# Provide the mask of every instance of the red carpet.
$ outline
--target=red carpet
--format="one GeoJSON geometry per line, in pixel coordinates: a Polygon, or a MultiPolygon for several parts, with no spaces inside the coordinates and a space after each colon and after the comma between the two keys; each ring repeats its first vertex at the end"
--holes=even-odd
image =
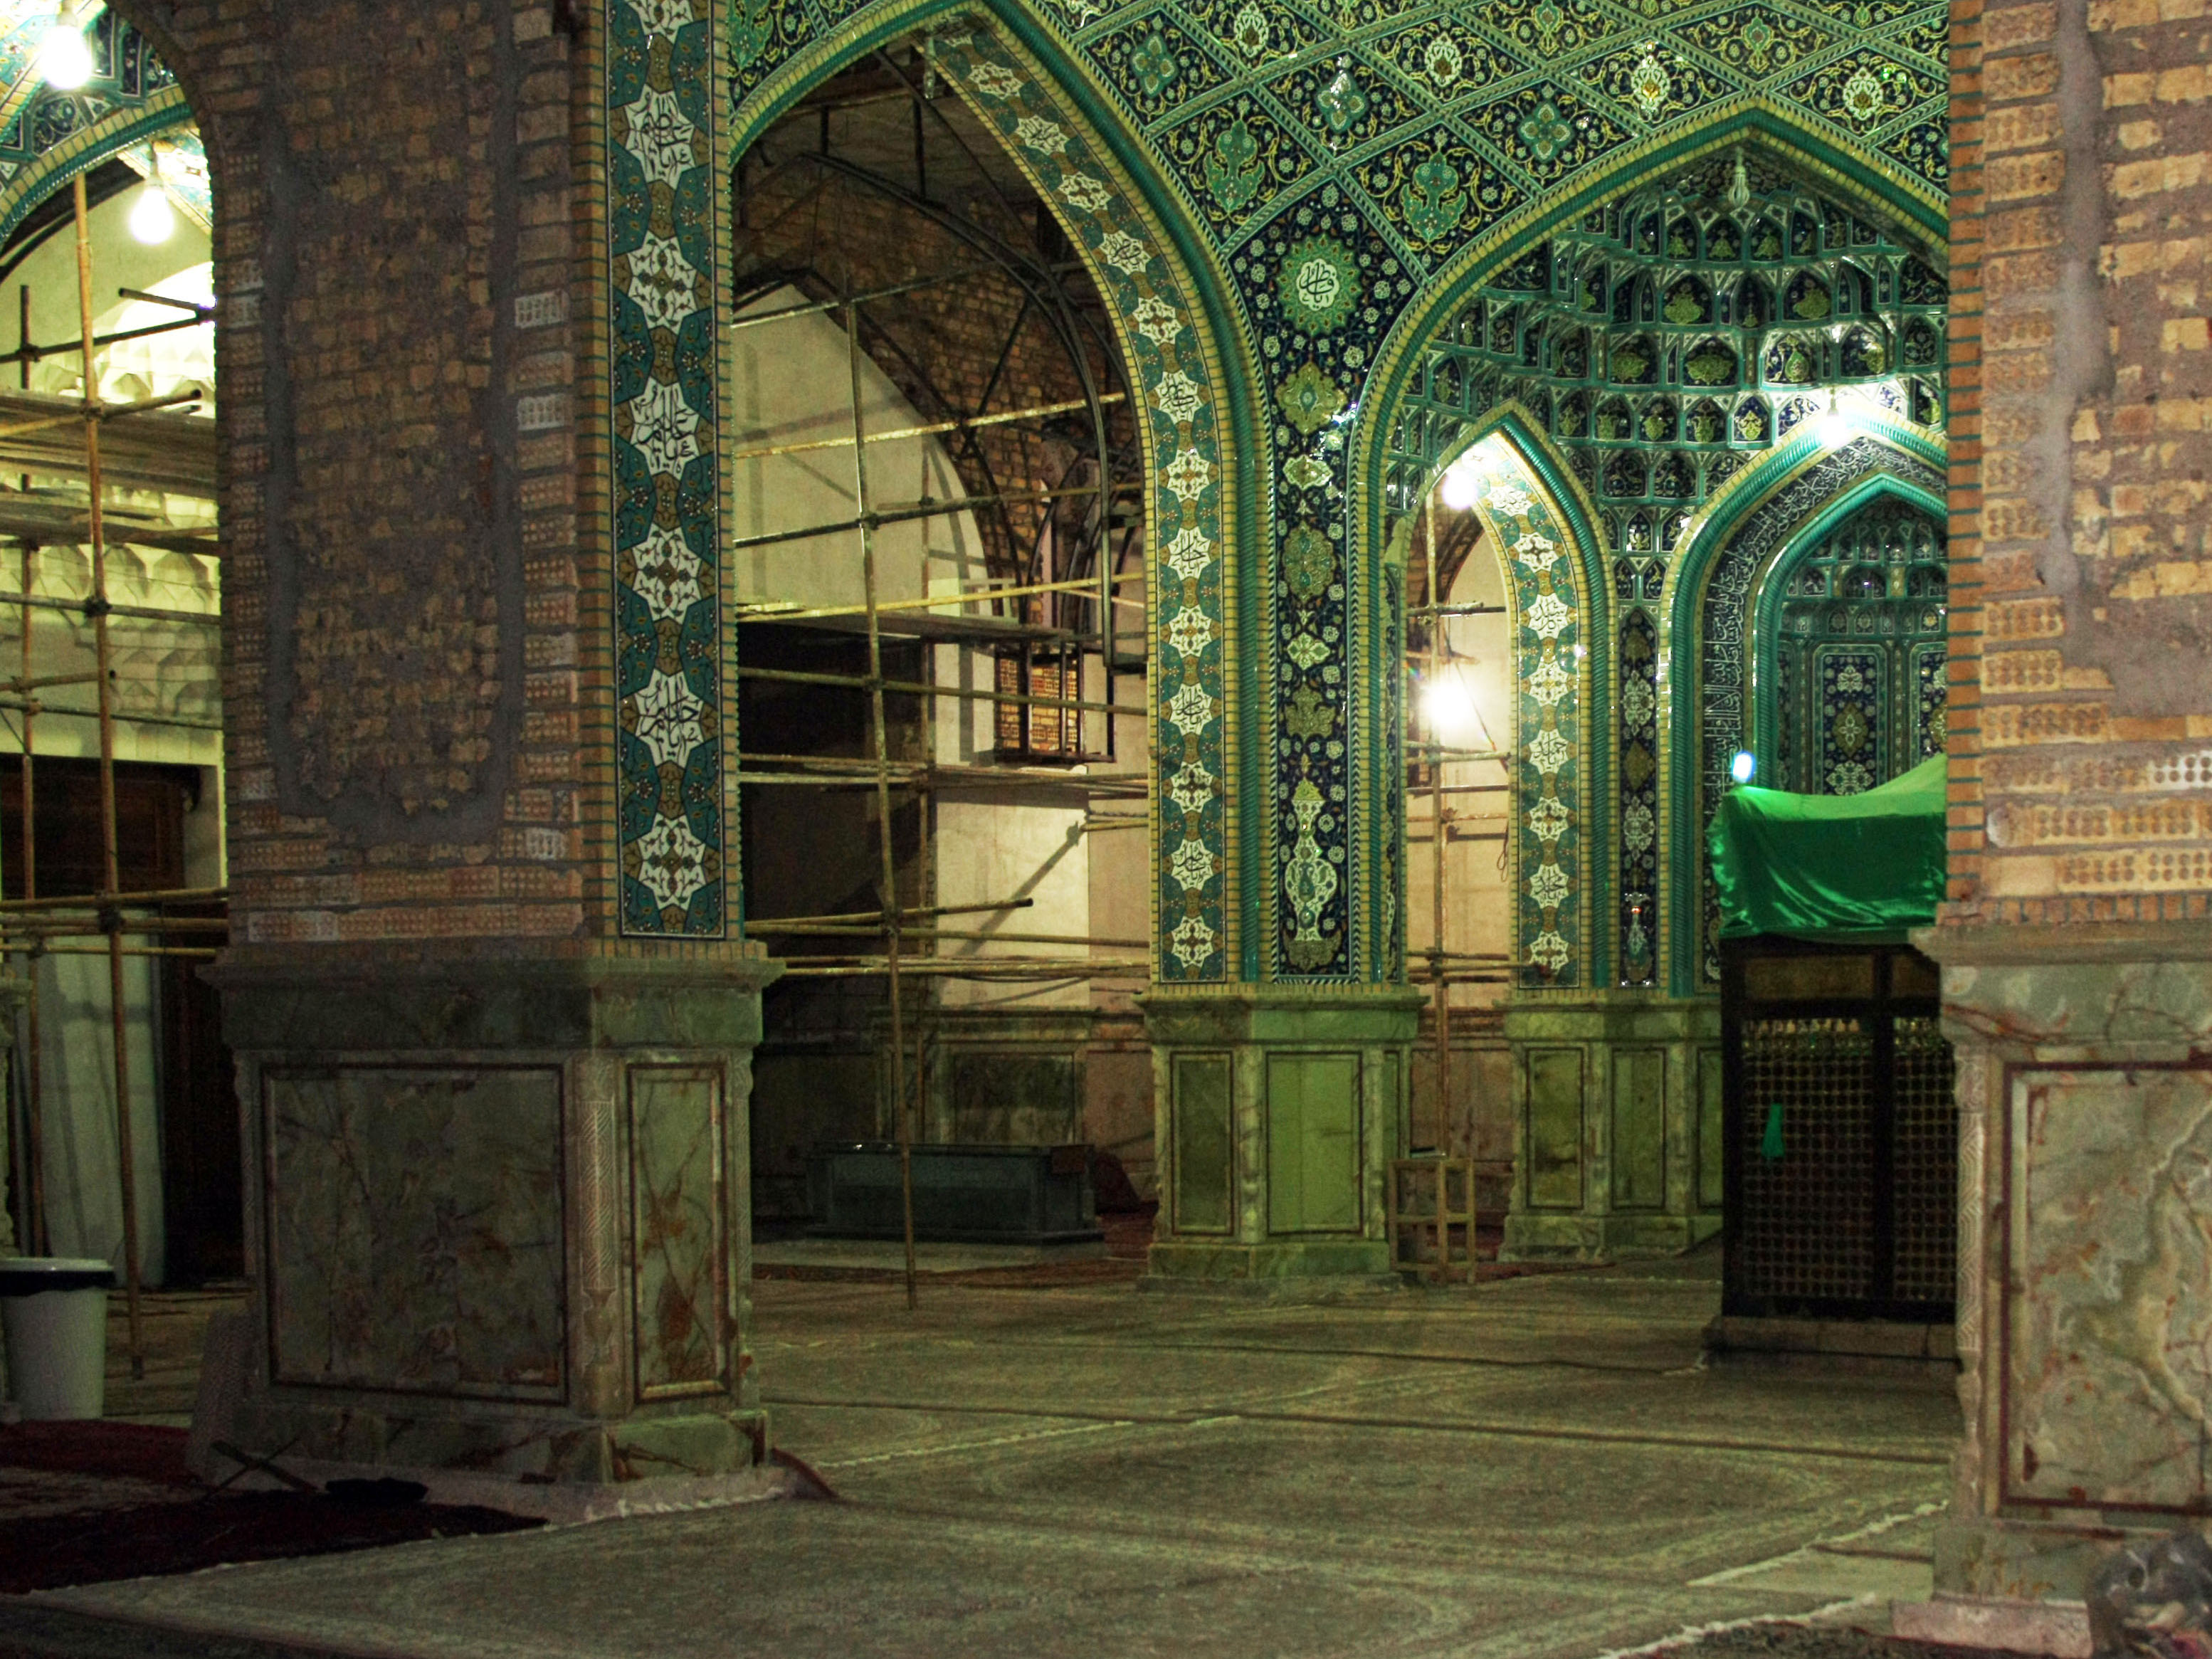
{"type": "Polygon", "coordinates": [[[218,1565],[325,1554],[434,1538],[526,1529],[542,1522],[481,1507],[410,1504],[391,1508],[349,1502],[321,1493],[201,1492],[184,1465],[187,1433],[179,1429],[94,1421],[21,1425],[0,1431],[0,1593],[13,1594],[124,1578],[193,1571],[218,1565]]]}

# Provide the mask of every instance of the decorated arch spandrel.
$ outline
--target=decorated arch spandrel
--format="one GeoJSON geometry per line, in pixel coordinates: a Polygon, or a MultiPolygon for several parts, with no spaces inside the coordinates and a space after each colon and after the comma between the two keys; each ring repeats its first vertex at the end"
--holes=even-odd
{"type": "MultiPolygon", "coordinates": [[[[1254,416],[1236,453],[1240,535],[1255,535],[1255,560],[1237,608],[1246,653],[1229,685],[1238,799],[1251,805],[1229,836],[1238,933],[1230,977],[1341,984],[1382,982],[1395,975],[1392,797],[1380,775],[1395,763],[1394,625],[1379,573],[1388,541],[1382,454],[1411,362],[1486,273],[1639,179],[1735,143],[1762,147],[1853,199],[1907,216],[1940,242],[1947,191],[1947,9],[1937,0],[1729,0],[1654,11],[1632,0],[1579,0],[1578,4],[1165,4],[1155,0],[992,0],[978,11],[1038,62],[1065,67],[1060,81],[1132,173],[1161,180],[1191,270],[1219,275],[1225,369],[1254,416]],[[1322,583],[1312,600],[1292,603],[1291,577],[1322,583]],[[1337,884],[1332,891],[1303,848],[1309,839],[1337,884]]],[[[925,11],[902,0],[735,0],[729,66],[741,125],[799,65],[915,27],[925,11]]]]}

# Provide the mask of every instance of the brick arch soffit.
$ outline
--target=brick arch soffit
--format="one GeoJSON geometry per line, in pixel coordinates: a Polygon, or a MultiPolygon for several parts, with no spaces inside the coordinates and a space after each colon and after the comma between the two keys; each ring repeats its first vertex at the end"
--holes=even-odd
{"type": "Polygon", "coordinates": [[[1752,611],[1760,580],[1794,547],[1825,533],[1840,519],[1881,494],[1895,495],[1942,519],[1947,510],[1948,452],[1942,439],[1908,424],[1877,419],[1843,447],[1825,451],[1809,429],[1790,436],[1727,483],[1686,529],[1667,592],[1662,648],[1672,663],[1664,695],[1667,771],[1663,909],[1669,988],[1677,997],[1714,994],[1718,985],[1705,973],[1703,942],[1714,903],[1703,836],[1711,809],[1748,724],[1752,611]]]}
{"type": "Polygon", "coordinates": [[[1245,846],[1252,826],[1236,805],[1258,699],[1250,669],[1255,550],[1264,544],[1264,426],[1254,415],[1252,353],[1230,289],[1173,195],[1082,71],[1012,4],[979,9],[922,0],[882,13],[865,33],[793,58],[737,104],[733,157],[808,90],[867,52],[927,28],[933,68],[993,132],[1054,212],[1105,303],[1134,393],[1146,407],[1137,422],[1145,468],[1152,781],[1158,807],[1152,892],[1155,985],[1196,987],[1254,977],[1253,893],[1245,846]]]}
{"type": "MultiPolygon", "coordinates": [[[[1611,659],[1610,591],[1591,505],[1548,434],[1516,403],[1468,424],[1441,453],[1415,499],[1421,501],[1463,457],[1492,440],[1474,510],[1498,559],[1508,601],[1514,705],[1509,744],[1512,753],[1508,884],[1515,896],[1512,951],[1515,971],[1546,989],[1603,985],[1611,957],[1610,930],[1604,921],[1608,886],[1607,678],[1611,659]]],[[[1383,805],[1403,838],[1402,714],[1390,744],[1393,763],[1382,780],[1396,798],[1383,805]]],[[[1398,973],[1403,974],[1402,871],[1389,900],[1398,973]]],[[[1411,518],[1392,530],[1392,545],[1405,541],[1411,518]]],[[[1395,648],[1403,653],[1403,617],[1398,615],[1395,648]]]]}

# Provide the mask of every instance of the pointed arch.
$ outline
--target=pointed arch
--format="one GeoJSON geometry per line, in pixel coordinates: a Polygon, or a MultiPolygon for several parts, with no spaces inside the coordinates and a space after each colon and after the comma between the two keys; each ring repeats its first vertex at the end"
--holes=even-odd
{"type": "MultiPolygon", "coordinates": [[[[1610,882],[1607,805],[1613,758],[1605,716],[1611,633],[1609,593],[1591,505],[1540,426],[1518,404],[1509,404],[1468,424],[1439,454],[1418,497],[1477,454],[1483,477],[1473,506],[1503,568],[1513,641],[1512,830],[1508,841],[1509,881],[1515,897],[1514,956],[1516,967],[1535,969],[1545,986],[1593,986],[1605,982],[1611,961],[1610,929],[1604,925],[1610,882]]],[[[1402,788],[1403,724],[1378,752],[1389,759],[1376,770],[1380,783],[1402,788]]],[[[1375,802],[1401,837],[1406,820],[1403,800],[1375,802]]],[[[1403,660],[1402,615],[1393,646],[1403,660]]]]}
{"type": "Polygon", "coordinates": [[[1900,225],[1918,245],[1915,250],[1942,268],[1948,264],[1948,202],[1925,185],[1870,153],[1840,145],[1802,114],[1761,95],[1744,95],[1715,105],[1686,132],[1625,148],[1600,166],[1504,219],[1486,234],[1472,242],[1425,285],[1421,298],[1394,325],[1368,381],[1359,431],[1354,437],[1353,482],[1379,509],[1380,475],[1388,432],[1429,342],[1460,313],[1483,283],[1597,207],[1703,159],[1740,146],[1770,158],[1805,179],[1832,191],[1875,219],[1900,225]]]}
{"type": "Polygon", "coordinates": [[[814,84],[882,45],[943,17],[946,32],[930,36],[931,64],[1003,145],[1058,220],[1104,301],[1134,389],[1148,405],[1137,420],[1146,488],[1154,799],[1153,977],[1161,983],[1215,982],[1259,976],[1258,933],[1251,915],[1261,902],[1260,816],[1240,811],[1241,780],[1253,775],[1267,691],[1256,641],[1257,570],[1267,524],[1263,494],[1265,429],[1250,401],[1261,375],[1229,370],[1255,362],[1219,271],[1170,191],[1082,70],[1011,0],[992,5],[988,21],[933,0],[887,9],[865,31],[793,59],[745,96],[736,114],[739,151],[814,84]]]}
{"type": "Polygon", "coordinates": [[[1678,997],[1713,993],[1704,948],[1716,916],[1703,836],[1715,802],[1727,787],[1729,761],[1744,742],[1753,685],[1748,615],[1759,579],[1793,544],[1820,533],[1847,513],[1881,493],[1895,493],[1942,515],[1947,490],[1947,451],[1941,438],[1919,428],[1886,421],[1874,423],[1841,447],[1826,450],[1809,428],[1791,434],[1720,491],[1688,527],[1676,573],[1669,584],[1665,647],[1671,664],[1664,694],[1669,716],[1663,781],[1668,896],[1662,911],[1670,987],[1678,997]]]}
{"type": "MultiPolygon", "coordinates": [[[[1631,148],[1501,222],[1455,257],[1393,327],[1370,377],[1351,443],[1349,516],[1371,545],[1381,546],[1386,530],[1391,437],[1418,380],[1429,343],[1450,327],[1483,283],[1600,206],[1705,159],[1741,146],[1882,222],[1897,224],[1916,252],[1941,267],[1947,262],[1948,204],[1942,198],[1878,157],[1838,143],[1801,114],[1761,96],[1747,95],[1716,106],[1688,131],[1631,148]]],[[[1680,833],[1669,828],[1686,818],[1680,757],[1691,737],[1679,723],[1659,736],[1660,881],[1674,892],[1660,902],[1658,958],[1679,963],[1682,953],[1680,833]]],[[[1670,638],[1692,639],[1694,629],[1674,635],[1662,620],[1660,709],[1680,718],[1684,659],[1668,648],[1670,638]]],[[[1705,519],[1725,501],[1743,500],[1741,483],[1753,475],[1767,476],[1777,454],[1805,455],[1786,441],[1706,504],[1705,519]]],[[[1591,644],[1610,651],[1612,635],[1591,629],[1591,644]]],[[[1607,927],[1597,951],[1609,957],[1613,942],[1607,927]]],[[[1590,584],[1595,596],[1611,591],[1602,580],[1590,584]]],[[[1684,583],[1679,573],[1668,585],[1679,595],[1684,583]]],[[[1682,995],[1680,966],[1668,975],[1682,995]]]]}
{"type": "Polygon", "coordinates": [[[182,87],[172,84],[143,102],[126,105],[76,132],[14,174],[0,190],[0,244],[4,244],[25,217],[55,189],[131,148],[169,131],[192,125],[194,117],[182,87]]]}

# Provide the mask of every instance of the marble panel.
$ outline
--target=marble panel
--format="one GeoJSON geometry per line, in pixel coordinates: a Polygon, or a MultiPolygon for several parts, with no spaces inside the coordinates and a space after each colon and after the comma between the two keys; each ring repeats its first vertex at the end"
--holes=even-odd
{"type": "Polygon", "coordinates": [[[1272,1234],[1357,1230],[1360,1226],[1359,1055],[1278,1054],[1267,1056],[1268,1231],[1272,1234]]]}
{"type": "Polygon", "coordinates": [[[2023,1068],[2011,1078],[2013,1220],[2006,1340],[2005,1494],[2008,1499],[2114,1509],[2197,1510],[2204,1502],[2212,1447],[2206,1412],[2212,1404],[2212,1067],[2201,1064],[2023,1068]]]}
{"type": "Polygon", "coordinates": [[[514,1400],[559,1400],[564,1392],[566,1337],[562,1229],[562,1077],[553,1066],[359,1066],[263,1072],[272,1376],[280,1384],[337,1386],[514,1400]]]}
{"type": "Polygon", "coordinates": [[[724,1310],[728,1303],[728,1252],[722,1155],[722,1074],[710,1066],[641,1066],[629,1071],[629,1138],[634,1218],[634,1347],[638,1397],[646,1400],[720,1391],[725,1369],[724,1310]]]}
{"type": "Polygon", "coordinates": [[[1611,1128],[1611,1194],[1613,1209],[1662,1209],[1666,1198],[1666,1052],[1662,1049],[1621,1049],[1613,1058],[1611,1128]]]}
{"type": "Polygon", "coordinates": [[[1527,1132],[1524,1142],[1528,1203],[1531,1208],[1578,1208],[1583,1201],[1583,1182],[1582,1161],[1584,1052],[1580,1048],[1534,1050],[1528,1054],[1527,1132]]]}
{"type": "Polygon", "coordinates": [[[1173,1065],[1173,1224],[1177,1232],[1227,1233],[1231,1228],[1233,1145],[1231,1060],[1227,1054],[1175,1055],[1173,1065]]]}

